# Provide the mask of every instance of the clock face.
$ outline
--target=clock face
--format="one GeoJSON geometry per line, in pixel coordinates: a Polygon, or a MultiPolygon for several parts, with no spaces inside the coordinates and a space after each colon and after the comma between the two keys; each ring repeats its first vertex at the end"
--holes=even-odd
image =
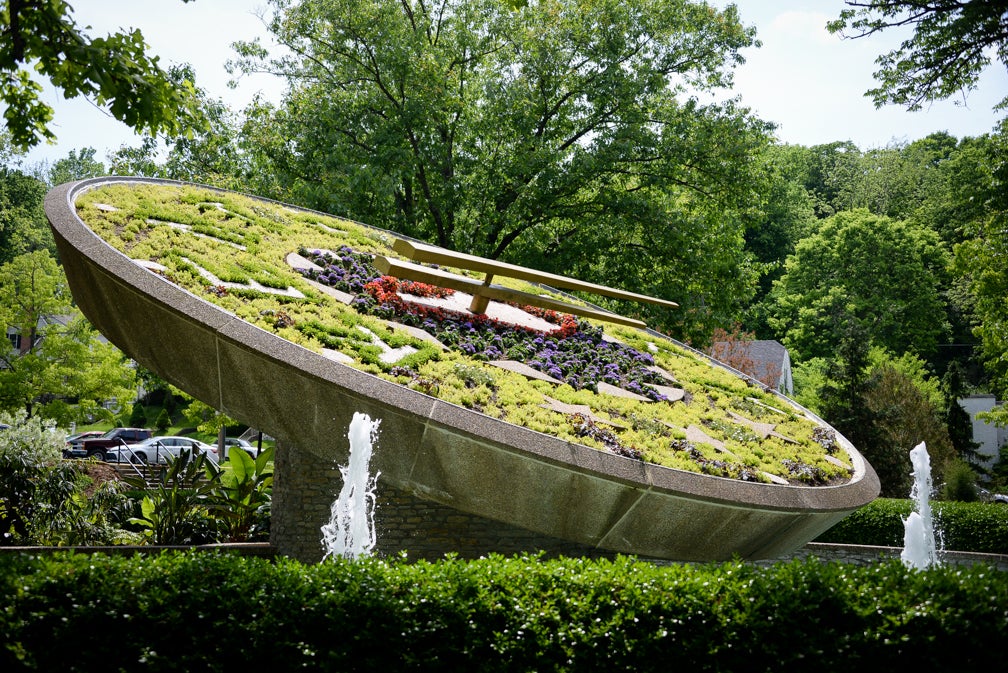
{"type": "MultiPolygon", "coordinates": [[[[75,196],[76,214],[92,232],[148,273],[295,348],[319,355],[335,369],[347,368],[480,415],[602,452],[677,470],[755,483],[814,487],[849,483],[860,459],[849,445],[823,422],[761,382],[713,362],[709,357],[617,314],[595,311],[583,300],[532,282],[541,272],[525,269],[522,273],[491,261],[434,249],[440,264],[427,262],[398,234],[344,219],[232,193],[185,185],[111,181],[91,187],[75,196]],[[478,306],[481,291],[490,293],[478,306]]],[[[746,362],[746,343],[731,344],[735,366],[746,362]]],[[[780,362],[760,365],[779,376],[780,362]]],[[[565,279],[541,275],[560,284],[565,279]]]]}

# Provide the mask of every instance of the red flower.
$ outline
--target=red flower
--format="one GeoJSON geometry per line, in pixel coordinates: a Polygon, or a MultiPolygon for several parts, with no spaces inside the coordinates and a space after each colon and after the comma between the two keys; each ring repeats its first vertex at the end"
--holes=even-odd
{"type": "MultiPolygon", "coordinates": [[[[446,320],[453,320],[463,323],[468,322],[474,325],[484,325],[498,330],[507,329],[535,334],[541,332],[533,328],[503,322],[483,314],[472,314],[407,302],[402,299],[398,292],[403,292],[423,297],[444,297],[452,295],[454,290],[411,281],[402,281],[392,276],[383,276],[366,284],[364,290],[381,306],[386,306],[399,315],[411,315],[421,320],[428,319],[440,323],[446,320]]],[[[569,314],[561,315],[552,310],[512,304],[527,312],[559,325],[557,329],[548,332],[548,336],[566,337],[575,334],[579,328],[576,318],[569,314]]]]}
{"type": "Polygon", "coordinates": [[[446,288],[419,282],[407,280],[401,280],[397,291],[421,297],[428,297],[445,298],[453,295],[455,291],[450,288],[446,288]]]}

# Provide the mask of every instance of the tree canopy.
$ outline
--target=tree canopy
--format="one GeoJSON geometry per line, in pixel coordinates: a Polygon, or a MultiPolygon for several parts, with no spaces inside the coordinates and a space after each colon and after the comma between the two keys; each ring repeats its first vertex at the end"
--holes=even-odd
{"type": "Polygon", "coordinates": [[[831,357],[839,348],[842,334],[856,324],[867,345],[881,346],[895,353],[931,354],[947,326],[939,288],[943,286],[947,255],[936,233],[921,227],[857,210],[839,213],[825,221],[816,233],[798,242],[795,252],[787,261],[785,274],[774,284],[775,310],[771,323],[798,358],[831,357]]]}
{"type": "Polygon", "coordinates": [[[47,186],[39,180],[18,170],[0,165],[0,264],[9,262],[19,255],[39,249],[46,249],[55,254],[55,245],[43,212],[42,206],[47,186]]]}
{"type": "Polygon", "coordinates": [[[443,0],[429,4],[383,0],[275,0],[271,31],[290,55],[273,59],[258,43],[242,44],[238,69],[278,73],[289,81],[289,94],[278,108],[261,109],[245,129],[254,135],[282,191],[271,196],[352,217],[445,246],[495,258],[521,257],[526,263],[673,299],[687,308],[678,316],[728,314],[751,295],[754,275],[744,253],[742,234],[749,209],[761,198],[756,153],[768,143],[769,127],[732,102],[703,106],[692,94],[729,85],[740,50],[755,44],[753,29],[742,27],[733,5],[722,12],[690,0],[547,0],[515,7],[502,0],[443,0]],[[586,250],[606,251],[606,255],[585,255],[586,250]]]}
{"type": "MultiPolygon", "coordinates": [[[[977,322],[973,333],[981,340],[981,355],[990,373],[993,391],[1002,396],[1008,395],[1008,295],[1008,197],[1005,186],[1008,176],[1008,121],[1003,121],[996,134],[992,135],[985,147],[983,164],[986,172],[985,178],[976,181],[969,189],[969,195],[963,196],[979,203],[979,213],[966,228],[966,239],[955,248],[956,269],[965,277],[974,298],[977,322]]],[[[995,417],[1000,424],[1008,426],[1008,411],[1002,407],[995,417]]]]}
{"type": "MultiPolygon", "coordinates": [[[[200,183],[220,187],[269,193],[269,189],[262,189],[271,182],[266,171],[256,172],[250,171],[246,163],[252,156],[242,148],[241,122],[222,100],[210,98],[203,89],[195,87],[196,105],[207,125],[186,136],[157,138],[149,137],[144,139],[140,147],[123,146],[109,157],[111,173],[173,179],[200,183]]],[[[190,65],[176,65],[169,68],[169,76],[179,83],[195,81],[195,73],[190,65]]]]}
{"type": "Polygon", "coordinates": [[[62,270],[47,252],[41,250],[21,255],[0,267],[0,325],[14,327],[24,340],[23,352],[16,352],[6,338],[0,346],[0,410],[14,411],[21,410],[67,423],[96,415],[109,414],[101,405],[110,399],[125,403],[136,395],[135,374],[124,360],[122,353],[109,344],[100,340],[94,330],[73,306],[62,270]]]}
{"type": "Polygon", "coordinates": [[[50,127],[54,112],[40,97],[42,87],[34,76],[44,76],[68,98],[91,96],[99,105],[107,106],[111,115],[138,131],[180,133],[203,125],[195,109],[192,87],[174,83],[160,67],[157,57],[146,54],[148,48],[140,31],[124,31],[92,39],[73,19],[71,6],[63,0],[5,0],[0,7],[0,99],[5,106],[5,123],[16,148],[27,149],[56,138],[50,127]]]}
{"type": "Polygon", "coordinates": [[[914,30],[913,36],[903,41],[899,47],[878,57],[875,77],[880,85],[868,92],[877,107],[890,103],[906,106],[908,110],[919,110],[926,102],[944,99],[975,90],[979,76],[989,63],[992,49],[1003,66],[1008,66],[1008,0],[866,0],[862,2],[847,0],[848,9],[843,10],[838,19],[828,23],[829,31],[856,38],[865,37],[888,29],[909,26],[914,30]]]}

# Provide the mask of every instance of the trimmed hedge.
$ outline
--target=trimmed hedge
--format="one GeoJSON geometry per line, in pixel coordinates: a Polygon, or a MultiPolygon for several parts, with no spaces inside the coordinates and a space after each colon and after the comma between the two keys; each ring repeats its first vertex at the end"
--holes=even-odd
{"type": "Polygon", "coordinates": [[[166,553],[128,557],[63,553],[38,556],[0,554],[0,670],[285,671],[304,668],[317,671],[658,671],[681,670],[752,671],[976,670],[998,670],[1003,662],[999,645],[1008,631],[1008,575],[984,566],[909,570],[897,561],[863,567],[815,561],[781,563],[763,568],[747,564],[657,566],[625,558],[604,560],[491,557],[467,562],[451,558],[435,563],[376,560],[338,561],[314,566],[205,552],[166,553]]]}
{"type": "MultiPolygon", "coordinates": [[[[1008,505],[997,503],[942,501],[931,502],[936,525],[936,535],[942,548],[955,551],[1008,554],[1008,505]]],[[[904,543],[904,521],[913,509],[913,501],[906,499],[891,499],[879,498],[859,509],[818,537],[815,541],[848,544],[892,546],[902,547],[904,543]]]]}

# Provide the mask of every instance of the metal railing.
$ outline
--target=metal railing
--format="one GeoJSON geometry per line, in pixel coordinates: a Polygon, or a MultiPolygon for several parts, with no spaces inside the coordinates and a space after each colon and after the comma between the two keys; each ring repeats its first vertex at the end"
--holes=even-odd
{"type": "MultiPolygon", "coordinates": [[[[146,455],[142,456],[136,453],[131,445],[127,444],[123,439],[119,438],[118,441],[120,446],[116,449],[114,460],[110,458],[106,449],[105,456],[106,462],[110,462],[116,464],[124,464],[128,466],[141,478],[146,480],[146,476],[140,468],[140,466],[150,463],[146,455]],[[129,460],[123,460],[123,449],[129,452],[129,460]]],[[[152,444],[155,448],[155,452],[153,464],[157,465],[161,463],[161,453],[163,449],[165,457],[173,455],[170,450],[159,441],[155,440],[152,444]]]]}

